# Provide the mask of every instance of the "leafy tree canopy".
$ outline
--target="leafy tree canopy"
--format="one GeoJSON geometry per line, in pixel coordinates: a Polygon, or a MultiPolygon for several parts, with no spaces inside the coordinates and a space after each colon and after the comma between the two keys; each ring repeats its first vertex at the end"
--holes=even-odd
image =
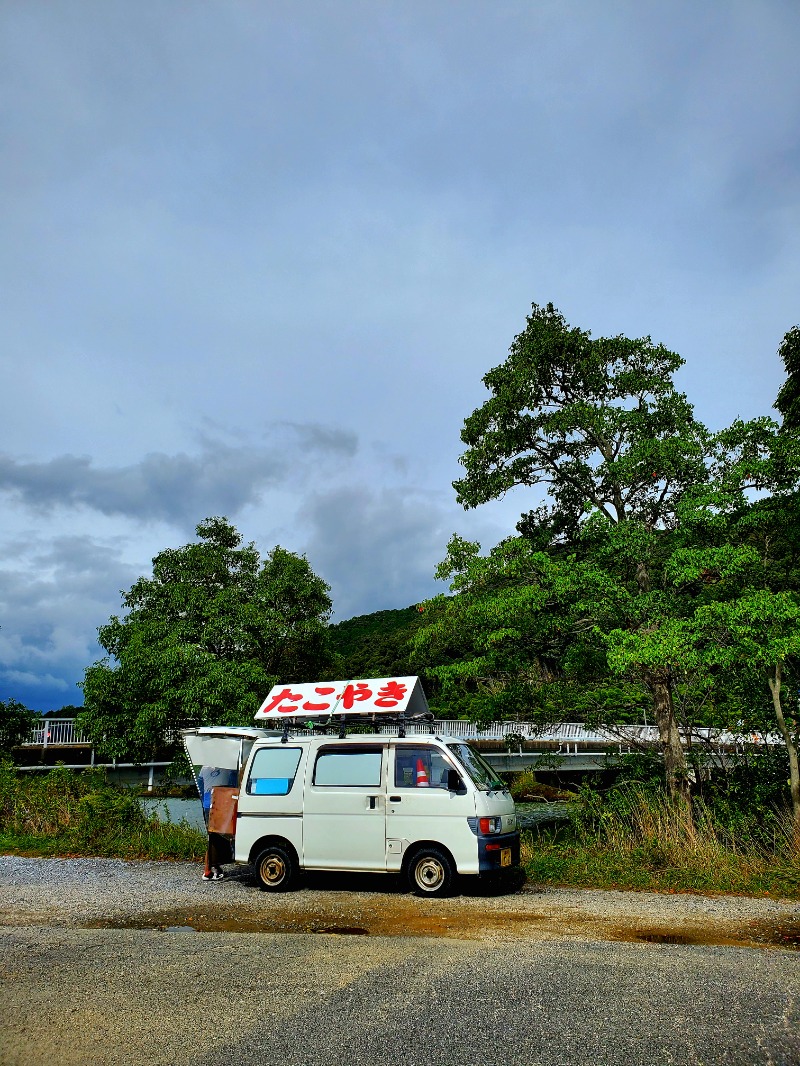
{"type": "MultiPolygon", "coordinates": [[[[491,397],[467,419],[461,436],[468,449],[460,459],[467,474],[454,484],[460,502],[468,508],[498,497],[514,486],[542,486],[550,502],[523,516],[517,528],[537,548],[549,554],[551,576],[563,588],[571,586],[569,615],[560,628],[567,656],[581,627],[590,628],[601,645],[608,631],[621,628],[635,637],[659,630],[674,609],[675,590],[665,588],[661,576],[682,498],[708,480],[712,439],[672,380],[682,358],[646,337],[633,340],[622,336],[593,339],[589,332],[570,326],[551,303],[544,308],[534,304],[524,330],[514,339],[506,361],[483,377],[491,397]]],[[[685,785],[686,767],[674,709],[674,677],[669,667],[641,662],[631,679],[651,692],[653,716],[659,727],[671,790],[685,785]]],[[[573,657],[588,666],[596,650],[573,657]]],[[[584,638],[576,646],[589,648],[584,638]]]]}
{"type": "Polygon", "coordinates": [[[508,537],[485,556],[480,554],[480,546],[454,535],[448,547],[448,555],[437,571],[438,578],[451,581],[452,597],[438,596],[425,610],[430,622],[416,635],[415,652],[418,662],[428,664],[429,674],[443,685],[443,698],[468,710],[473,719],[486,722],[502,718],[525,720],[542,726],[572,717],[582,720],[597,718],[611,701],[614,721],[640,720],[649,698],[643,687],[608,680],[604,646],[596,631],[596,603],[608,581],[600,568],[539,549],[526,537],[508,537]]]}
{"type": "Polygon", "coordinates": [[[12,697],[6,700],[0,700],[0,753],[9,753],[13,747],[22,743],[28,736],[39,719],[37,714],[12,697]]]}
{"type": "Polygon", "coordinates": [[[44,712],[43,717],[48,718],[73,719],[78,717],[84,712],[84,707],[75,705],[68,704],[61,707],[44,712]]]}
{"type": "Polygon", "coordinates": [[[774,407],[782,414],[784,430],[795,431],[800,427],[800,326],[795,326],[785,334],[783,341],[779,349],[779,354],[783,360],[787,375],[787,379],[779,391],[774,407]]]}
{"type": "Polygon", "coordinates": [[[277,682],[316,680],[331,663],[326,624],[330,611],[329,587],[312,571],[306,559],[276,546],[262,561],[253,543],[243,545],[240,533],[224,518],[212,517],[197,525],[198,541],[176,549],[165,549],[153,559],[153,576],[140,578],[121,598],[127,614],[112,617],[99,631],[99,641],[109,656],[87,668],[83,683],[85,710],[80,721],[95,743],[110,756],[136,758],[148,757],[163,741],[168,730],[184,724],[249,724],[264,695],[277,682]]]}
{"type": "MultiPolygon", "coordinates": [[[[568,325],[556,308],[533,306],[524,330],[513,341],[507,359],[483,378],[491,397],[464,422],[464,477],[453,484],[464,507],[474,507],[518,486],[539,487],[549,502],[522,516],[518,528],[523,537],[509,537],[484,557],[477,546],[454,537],[438,576],[451,579],[454,596],[433,601],[438,610],[416,639],[417,656],[444,685],[475,693],[469,704],[474,717],[512,716],[515,710],[533,721],[565,716],[622,721],[646,711],[647,699],[660,732],[669,787],[686,791],[686,768],[678,723],[730,725],[733,719],[764,720],[767,710],[792,734],[791,715],[782,715],[779,682],[793,676],[795,650],[774,634],[790,634],[798,582],[797,518],[800,460],[795,439],[766,417],[712,434],[694,418],[691,405],[671,381],[683,360],[648,338],[598,338],[568,325]]],[[[781,350],[790,376],[777,405],[789,421],[792,372],[800,372],[800,329],[788,333],[781,350]]]]}
{"type": "Polygon", "coordinates": [[[706,478],[707,431],[695,418],[686,397],[675,389],[671,378],[684,360],[648,338],[591,338],[589,332],[570,327],[551,303],[545,309],[534,304],[524,331],[515,338],[505,362],[489,372],[483,379],[492,396],[467,419],[461,436],[468,449],[461,459],[467,474],[454,484],[459,502],[469,508],[491,500],[516,485],[543,485],[553,503],[534,513],[527,525],[559,534],[573,534],[584,517],[594,509],[612,523],[635,518],[650,527],[667,524],[684,489],[706,478]]]}
{"type": "Polygon", "coordinates": [[[380,611],[348,619],[330,626],[329,632],[331,648],[336,659],[332,669],[338,678],[348,678],[394,676],[406,676],[415,672],[411,662],[411,639],[424,620],[424,616],[416,605],[404,609],[380,611]]]}

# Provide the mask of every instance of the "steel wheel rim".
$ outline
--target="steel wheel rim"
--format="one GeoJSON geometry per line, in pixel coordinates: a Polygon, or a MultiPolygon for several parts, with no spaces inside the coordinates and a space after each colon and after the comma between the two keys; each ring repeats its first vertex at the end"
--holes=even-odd
{"type": "Polygon", "coordinates": [[[286,865],[282,859],[276,855],[270,855],[261,861],[260,870],[261,876],[265,883],[272,885],[280,884],[286,875],[286,865]]]}
{"type": "Polygon", "coordinates": [[[419,888],[428,892],[434,891],[442,885],[446,876],[444,867],[439,860],[431,856],[427,856],[418,862],[415,868],[415,881],[419,888]]]}

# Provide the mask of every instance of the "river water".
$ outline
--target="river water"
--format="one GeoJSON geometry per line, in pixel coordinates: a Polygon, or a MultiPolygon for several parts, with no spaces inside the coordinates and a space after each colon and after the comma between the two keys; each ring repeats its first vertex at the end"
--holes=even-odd
{"type": "Polygon", "coordinates": [[[177,824],[184,820],[192,827],[202,832],[206,831],[201,805],[199,797],[187,799],[171,798],[145,798],[140,799],[142,806],[146,814],[155,813],[161,821],[167,821],[177,824]]]}

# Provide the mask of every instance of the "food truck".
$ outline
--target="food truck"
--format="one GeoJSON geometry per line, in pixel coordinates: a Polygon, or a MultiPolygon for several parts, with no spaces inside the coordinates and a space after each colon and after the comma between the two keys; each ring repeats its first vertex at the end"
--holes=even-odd
{"type": "Polygon", "coordinates": [[[304,870],[391,873],[402,875],[419,896],[443,896],[451,891],[458,875],[484,876],[519,864],[520,845],[513,800],[503,781],[483,758],[463,740],[438,733],[418,677],[405,677],[275,686],[256,713],[257,728],[211,727],[184,731],[184,741],[204,803],[209,831],[224,833],[231,841],[234,862],[252,866],[261,889],[274,892],[289,890],[304,870]],[[208,789],[209,780],[225,781],[208,789]]]}

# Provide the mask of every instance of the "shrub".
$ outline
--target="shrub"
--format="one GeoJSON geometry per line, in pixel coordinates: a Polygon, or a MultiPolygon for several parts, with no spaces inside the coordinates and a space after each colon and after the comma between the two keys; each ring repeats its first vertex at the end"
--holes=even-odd
{"type": "Polygon", "coordinates": [[[108,783],[102,771],[74,772],[58,766],[43,776],[16,773],[8,763],[0,766],[0,836],[4,848],[51,854],[76,853],[128,858],[200,858],[206,849],[206,836],[183,823],[178,825],[164,824],[155,816],[146,816],[135,793],[108,783]]]}

